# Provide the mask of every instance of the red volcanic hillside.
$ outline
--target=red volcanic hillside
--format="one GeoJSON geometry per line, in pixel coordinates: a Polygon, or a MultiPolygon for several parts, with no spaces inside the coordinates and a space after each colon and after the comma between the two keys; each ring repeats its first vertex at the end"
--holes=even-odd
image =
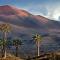
{"type": "Polygon", "coordinates": [[[29,13],[28,12],[21,9],[17,9],[17,8],[10,6],[6,5],[4,6],[0,6],[0,16],[1,14],[4,15],[12,15],[17,14],[21,16],[27,16],[31,14],[29,13]]]}
{"type": "Polygon", "coordinates": [[[14,12],[13,12],[11,7],[7,5],[3,6],[0,6],[0,15],[14,15],[14,12]]]}
{"type": "Polygon", "coordinates": [[[33,15],[26,11],[21,9],[16,8],[11,6],[6,5],[4,6],[0,6],[0,21],[5,22],[9,22],[7,23],[13,24],[19,26],[25,27],[28,28],[26,27],[31,28],[35,28],[42,29],[43,28],[44,29],[48,27],[49,28],[60,28],[59,25],[60,27],[60,22],[55,21],[51,20],[48,19],[42,16],[39,15],[35,16],[37,15],[33,15]]]}

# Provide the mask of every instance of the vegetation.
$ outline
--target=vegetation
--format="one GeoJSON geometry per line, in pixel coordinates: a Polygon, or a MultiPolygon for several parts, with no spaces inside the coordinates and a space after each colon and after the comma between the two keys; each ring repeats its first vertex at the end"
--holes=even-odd
{"type": "MultiPolygon", "coordinates": [[[[22,44],[22,40],[19,38],[15,38],[12,40],[8,40],[7,34],[8,36],[8,34],[11,30],[11,26],[8,24],[1,24],[0,26],[0,30],[2,33],[2,38],[0,40],[0,46],[2,53],[2,58],[0,58],[0,60],[19,60],[21,58],[18,58],[18,53],[19,55],[18,51],[20,47],[22,44]],[[10,51],[10,46],[14,46],[15,48],[15,57],[14,54],[8,53],[11,55],[7,55],[7,47],[8,47],[10,51]]],[[[40,49],[40,44],[42,40],[42,36],[38,34],[34,34],[36,35],[32,35],[34,36],[32,37],[35,42],[36,42],[37,50],[37,56],[33,57],[27,56],[29,57],[25,60],[60,60],[60,55],[56,54],[56,52],[52,52],[51,54],[51,51],[48,55],[47,53],[42,55],[38,52],[40,52],[39,47],[40,49]]],[[[56,39],[57,39],[57,38],[56,37],[56,39]]]]}
{"type": "Polygon", "coordinates": [[[6,58],[6,45],[7,37],[7,33],[10,32],[11,27],[10,26],[9,24],[1,24],[0,27],[0,31],[2,31],[3,35],[3,40],[2,38],[3,42],[2,49],[3,47],[2,52],[2,57],[6,58]]]}
{"type": "Polygon", "coordinates": [[[42,37],[38,34],[37,34],[32,37],[35,41],[37,46],[37,53],[39,57],[40,55],[39,50],[40,52],[39,47],[40,49],[40,44],[42,37]]]}
{"type": "Polygon", "coordinates": [[[19,38],[13,40],[13,45],[15,46],[16,50],[16,57],[18,57],[18,47],[22,45],[22,43],[21,39],[17,39],[19,38]]]}

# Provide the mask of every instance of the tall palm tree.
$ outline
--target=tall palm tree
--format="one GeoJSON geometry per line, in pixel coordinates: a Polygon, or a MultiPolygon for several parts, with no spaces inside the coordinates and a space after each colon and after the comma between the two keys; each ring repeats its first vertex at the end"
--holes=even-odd
{"type": "Polygon", "coordinates": [[[40,43],[42,38],[41,35],[37,34],[32,37],[35,41],[37,46],[37,54],[39,57],[40,54],[39,53],[40,49],[39,51],[40,43]]]}
{"type": "Polygon", "coordinates": [[[11,28],[12,27],[8,24],[1,24],[0,27],[1,32],[2,30],[3,36],[3,41],[2,52],[3,52],[2,57],[5,58],[6,58],[6,45],[7,37],[7,33],[10,32],[11,28]]]}
{"type": "Polygon", "coordinates": [[[16,38],[16,39],[13,40],[13,45],[14,45],[16,49],[16,54],[15,52],[17,58],[18,56],[18,49],[21,44],[22,46],[22,42],[21,39],[16,38]]]}
{"type": "MultiPolygon", "coordinates": [[[[3,40],[1,38],[0,40],[0,51],[1,49],[3,44],[3,40]]],[[[1,53],[2,53],[2,52],[1,51],[1,53]]]]}

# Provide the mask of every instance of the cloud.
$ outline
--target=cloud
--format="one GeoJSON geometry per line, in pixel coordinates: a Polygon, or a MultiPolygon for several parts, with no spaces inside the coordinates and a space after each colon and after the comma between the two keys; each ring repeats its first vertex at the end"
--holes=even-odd
{"type": "Polygon", "coordinates": [[[59,6],[57,7],[56,5],[55,7],[54,7],[49,8],[48,6],[48,16],[47,17],[53,20],[57,20],[58,22],[60,14],[60,10],[59,6]]]}
{"type": "Polygon", "coordinates": [[[41,15],[53,20],[57,20],[58,21],[59,20],[60,12],[60,6],[58,5],[54,6],[53,4],[53,6],[49,5],[34,5],[36,6],[29,7],[28,11],[32,13],[32,14],[41,15]]]}
{"type": "Polygon", "coordinates": [[[32,0],[30,0],[29,4],[26,4],[26,6],[23,7],[23,9],[24,9],[30,12],[31,13],[36,15],[41,15],[53,20],[59,20],[59,16],[60,16],[60,9],[59,8],[60,8],[60,0],[38,0],[39,1],[35,0],[35,1],[34,0],[32,1],[32,0]],[[34,2],[33,2],[34,1],[34,2]]]}
{"type": "Polygon", "coordinates": [[[58,20],[60,20],[60,16],[59,15],[58,20]]]}

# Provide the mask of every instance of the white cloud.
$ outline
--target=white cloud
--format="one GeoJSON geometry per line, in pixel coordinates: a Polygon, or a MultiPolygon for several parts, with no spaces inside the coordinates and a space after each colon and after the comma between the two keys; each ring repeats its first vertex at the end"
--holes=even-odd
{"type": "Polygon", "coordinates": [[[60,12],[60,8],[58,7],[52,8],[51,6],[51,10],[49,7],[48,9],[48,13],[47,17],[53,20],[59,20],[60,12]]]}
{"type": "Polygon", "coordinates": [[[60,7],[58,3],[55,4],[57,5],[53,4],[41,4],[33,5],[35,4],[30,4],[23,9],[25,9],[31,13],[37,15],[41,15],[53,20],[59,20],[60,12],[60,7]]]}

